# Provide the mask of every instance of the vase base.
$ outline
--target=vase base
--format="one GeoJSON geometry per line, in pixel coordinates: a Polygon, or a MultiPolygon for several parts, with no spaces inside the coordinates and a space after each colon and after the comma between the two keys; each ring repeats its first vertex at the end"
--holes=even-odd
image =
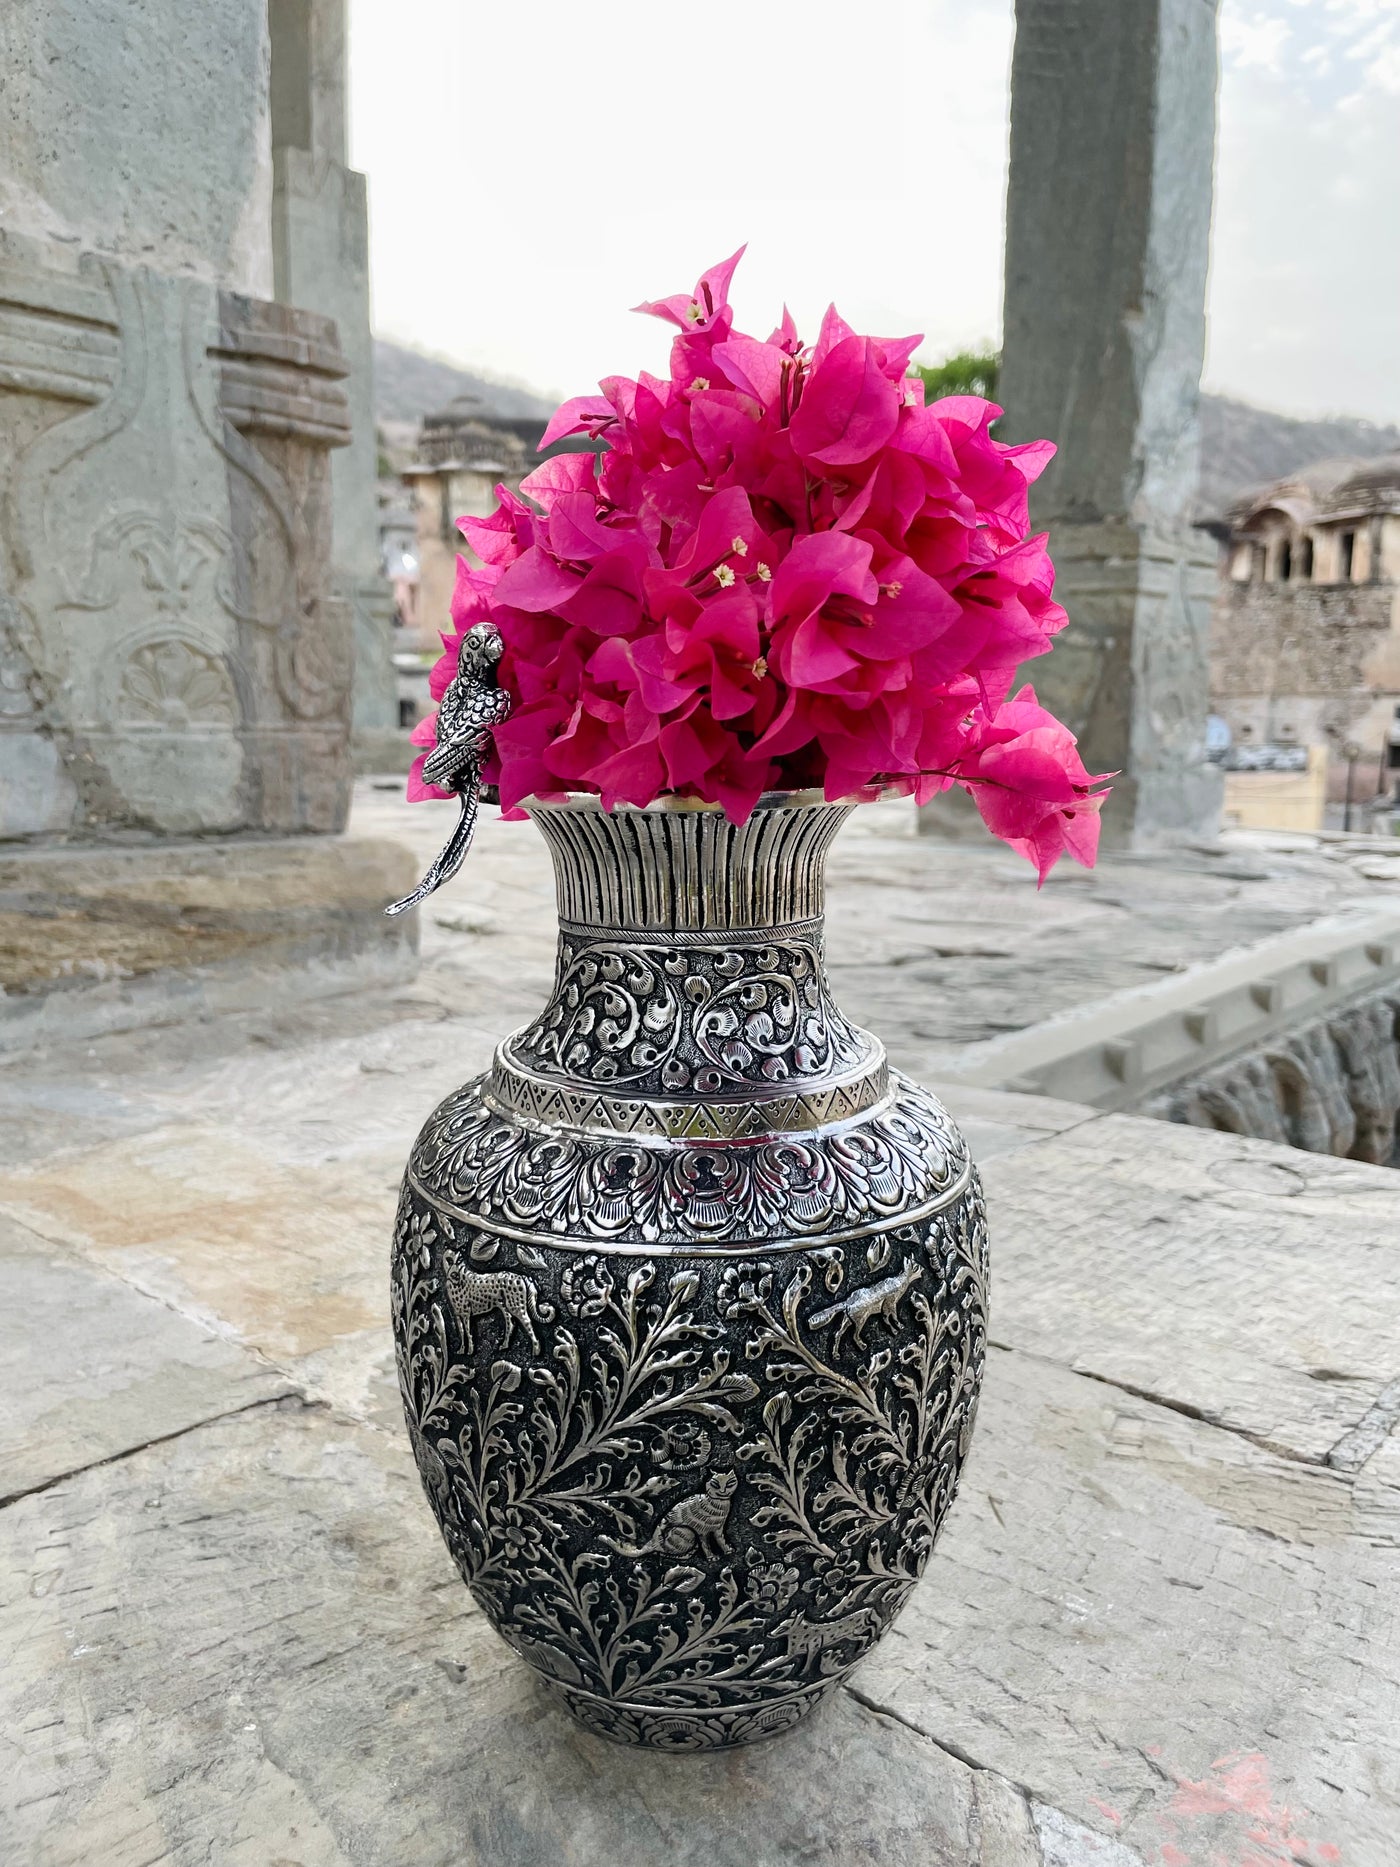
{"type": "Polygon", "coordinates": [[[757,1703],[753,1701],[691,1709],[659,1706],[606,1698],[542,1674],[540,1679],[585,1729],[605,1740],[627,1746],[674,1752],[694,1752],[738,1748],[790,1731],[841,1683],[845,1673],[822,1679],[797,1691],[757,1703]]]}

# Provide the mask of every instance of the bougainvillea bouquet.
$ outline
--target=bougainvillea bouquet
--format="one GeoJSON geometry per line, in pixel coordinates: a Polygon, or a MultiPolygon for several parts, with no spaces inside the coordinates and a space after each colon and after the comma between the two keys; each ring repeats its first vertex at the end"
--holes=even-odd
{"type": "MultiPolygon", "coordinates": [[[[1045,537],[1028,537],[1027,489],[1053,455],[1050,442],[1003,446],[989,432],[1001,410],[979,397],[952,397],[924,407],[922,380],[906,372],[919,340],[860,337],[831,308],[814,345],[802,344],[788,315],[766,342],[735,331],[727,294],[739,254],[703,275],[694,292],[638,307],[677,325],[668,378],[606,378],[599,394],[569,400],[551,420],[542,444],[581,433],[603,448],[551,456],[522,483],[522,498],[501,486],[492,516],[459,522],[480,563],[460,559],[451,637],[431,679],[435,700],[450,686],[465,632],[489,620],[504,642],[497,679],[513,703],[482,774],[511,814],[526,797],[597,792],[606,808],[678,794],[714,803],[742,822],[764,792],[819,786],[832,799],[891,784],[923,801],[957,783],[969,790],[990,830],[1032,860],[1042,879],[1064,851],[1088,866],[1096,854],[1103,780],[1085,771],[1071,733],[1013,680],[1019,664],[1047,652],[1067,617],[1055,601],[1045,537]]],[[[410,775],[409,797],[450,796],[423,779],[421,758],[410,775]]],[[[432,717],[414,733],[428,747],[436,740],[432,717]]]]}

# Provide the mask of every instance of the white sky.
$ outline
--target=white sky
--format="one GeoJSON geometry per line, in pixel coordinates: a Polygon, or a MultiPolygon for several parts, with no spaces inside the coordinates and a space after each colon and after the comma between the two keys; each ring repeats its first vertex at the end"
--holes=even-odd
{"type": "MultiPolygon", "coordinates": [[[[711,0],[701,9],[672,0],[351,0],[351,161],[369,175],[374,319],[380,333],[550,394],[584,393],[604,374],[664,366],[667,330],[626,307],[689,287],[703,267],[750,242],[734,291],[741,325],[766,335],[786,295],[803,332],[813,334],[829,298],[856,327],[889,336],[924,330],[928,358],[998,335],[1012,0],[711,0]]],[[[1207,386],[1294,414],[1342,412],[1400,421],[1400,0],[1222,0],[1223,72],[1207,386]]]]}

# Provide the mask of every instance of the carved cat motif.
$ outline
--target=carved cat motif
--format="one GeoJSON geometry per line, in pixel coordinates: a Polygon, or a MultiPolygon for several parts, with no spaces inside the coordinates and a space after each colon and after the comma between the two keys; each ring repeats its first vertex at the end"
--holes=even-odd
{"type": "Polygon", "coordinates": [[[712,1473],[703,1490],[678,1500],[665,1514],[648,1543],[628,1548],[618,1545],[619,1553],[630,1556],[655,1553],[683,1556],[697,1553],[726,1554],[732,1551],[725,1532],[738,1480],[732,1469],[712,1473]]]}

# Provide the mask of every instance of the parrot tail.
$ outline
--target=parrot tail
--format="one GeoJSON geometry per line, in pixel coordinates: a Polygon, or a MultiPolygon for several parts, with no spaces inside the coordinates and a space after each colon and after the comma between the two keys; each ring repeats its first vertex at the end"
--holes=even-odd
{"type": "Polygon", "coordinates": [[[457,873],[471,845],[478,816],[479,785],[473,780],[459,792],[461,814],[447,843],[430,865],[418,887],[408,895],[386,907],[385,914],[396,916],[418,905],[457,873]]]}

